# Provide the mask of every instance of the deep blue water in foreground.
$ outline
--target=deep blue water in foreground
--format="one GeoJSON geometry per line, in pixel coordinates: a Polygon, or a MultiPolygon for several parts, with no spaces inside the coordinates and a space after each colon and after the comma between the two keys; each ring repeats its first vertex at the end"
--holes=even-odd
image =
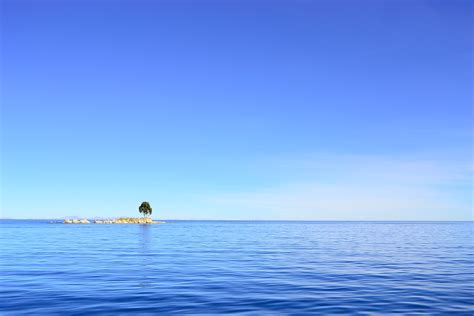
{"type": "Polygon", "coordinates": [[[162,225],[75,225],[49,224],[45,221],[4,221],[0,222],[0,315],[36,314],[123,314],[128,312],[141,314],[172,313],[241,313],[253,315],[277,314],[422,313],[442,314],[447,313],[473,314],[474,285],[473,222],[257,222],[177,221],[162,225]]]}

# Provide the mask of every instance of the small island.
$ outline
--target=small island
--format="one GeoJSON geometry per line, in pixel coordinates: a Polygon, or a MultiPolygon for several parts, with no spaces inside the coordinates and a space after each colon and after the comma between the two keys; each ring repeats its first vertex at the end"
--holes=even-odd
{"type": "MultiPolygon", "coordinates": [[[[161,224],[166,223],[161,221],[154,221],[149,217],[152,213],[152,209],[149,202],[142,202],[139,208],[139,212],[144,216],[139,218],[133,218],[123,217],[115,219],[94,220],[92,223],[95,224],[161,224]]],[[[88,219],[66,219],[62,222],[65,224],[92,224],[88,219]]]]}

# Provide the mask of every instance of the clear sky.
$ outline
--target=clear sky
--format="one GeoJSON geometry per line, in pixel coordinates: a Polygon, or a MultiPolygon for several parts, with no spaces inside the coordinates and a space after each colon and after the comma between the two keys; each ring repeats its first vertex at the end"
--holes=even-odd
{"type": "Polygon", "coordinates": [[[37,1],[3,0],[1,13],[2,53],[1,137],[2,143],[2,218],[59,218],[69,216],[138,216],[138,205],[145,200],[153,204],[155,219],[295,219],[332,220],[472,220],[473,140],[472,58],[473,50],[473,4],[469,1],[143,1],[37,1]]]}

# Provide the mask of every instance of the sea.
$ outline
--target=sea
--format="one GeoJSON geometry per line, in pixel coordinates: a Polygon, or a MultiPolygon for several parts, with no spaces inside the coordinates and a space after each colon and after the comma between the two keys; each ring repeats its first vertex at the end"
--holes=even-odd
{"type": "Polygon", "coordinates": [[[169,221],[160,225],[81,224],[76,225],[54,224],[47,220],[0,220],[0,315],[112,315],[135,314],[144,315],[191,314],[294,315],[358,314],[362,315],[399,314],[474,315],[474,255],[473,222],[354,222],[302,221],[169,221]]]}

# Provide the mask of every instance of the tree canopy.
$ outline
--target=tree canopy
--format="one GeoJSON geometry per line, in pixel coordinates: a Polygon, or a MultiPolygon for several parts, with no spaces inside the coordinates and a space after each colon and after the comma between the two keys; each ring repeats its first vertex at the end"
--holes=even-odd
{"type": "Polygon", "coordinates": [[[149,203],[149,202],[144,201],[146,202],[142,202],[140,206],[139,207],[139,212],[144,215],[142,216],[147,216],[152,214],[152,208],[149,203]]]}

